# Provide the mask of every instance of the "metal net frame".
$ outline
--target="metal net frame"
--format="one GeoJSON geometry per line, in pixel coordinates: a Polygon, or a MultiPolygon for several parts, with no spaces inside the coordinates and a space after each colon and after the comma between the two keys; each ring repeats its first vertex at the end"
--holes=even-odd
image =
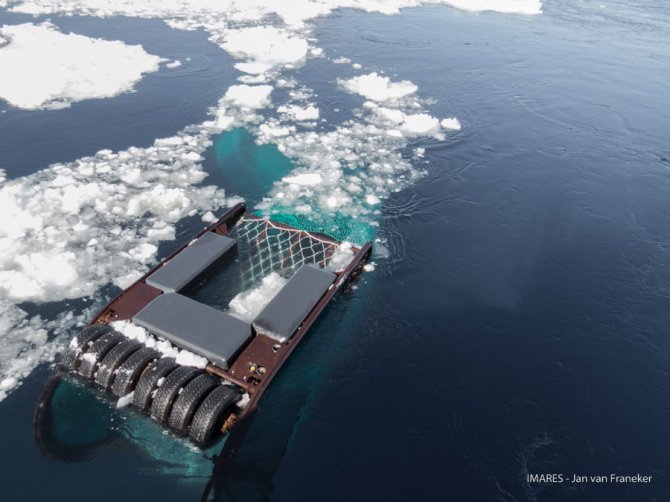
{"type": "Polygon", "coordinates": [[[326,267],[340,244],[335,241],[303,230],[291,228],[267,219],[242,217],[237,223],[231,233],[237,241],[240,253],[245,256],[248,261],[244,267],[243,280],[246,286],[252,285],[257,283],[272,272],[276,272],[283,277],[288,277],[297,271],[303,264],[314,264],[322,268],[326,267]]]}

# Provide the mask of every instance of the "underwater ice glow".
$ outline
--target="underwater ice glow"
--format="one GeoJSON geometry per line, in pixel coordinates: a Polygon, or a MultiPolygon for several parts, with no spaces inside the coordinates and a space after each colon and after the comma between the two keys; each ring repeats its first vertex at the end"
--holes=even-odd
{"type": "MultiPolygon", "coordinates": [[[[56,164],[32,175],[8,181],[0,171],[0,211],[9,216],[0,223],[0,401],[41,362],[53,361],[61,346],[59,335],[86,319],[86,312],[65,312],[56,319],[31,318],[18,306],[23,300],[38,303],[80,298],[96,299],[96,292],[109,283],[125,288],[155,260],[158,243],[175,237],[175,223],[187,215],[201,214],[205,221],[212,221],[212,211],[237,201],[224,198],[222,190],[202,184],[206,176],[199,163],[212,135],[242,125],[264,142],[274,143],[298,167],[276,184],[256,210],[264,214],[307,214],[326,228],[335,214],[352,220],[351,241],[367,239],[369,229],[379,224],[380,204],[389,194],[411,184],[421,173],[402,152],[412,137],[429,136],[439,141],[461,125],[454,117],[435,117],[427,111],[414,83],[369,71],[338,83],[347,91],[360,96],[361,106],[354,111],[354,117],[328,129],[296,129],[297,123],[319,119],[319,102],[308,87],[281,73],[301,65],[310,57],[328,58],[313,37],[314,20],[342,7],[389,14],[428,3],[450,5],[467,10],[493,10],[526,14],[541,13],[539,0],[445,0],[425,3],[419,0],[188,0],[124,0],[112,3],[99,0],[0,0],[10,11],[34,15],[77,14],[104,17],[119,15],[162,19],[174,29],[206,29],[211,41],[236,58],[241,83],[228,89],[209,120],[170,138],[159,140],[150,148],[133,148],[119,152],[104,151],[68,164],[56,164]],[[271,95],[278,86],[290,90],[288,100],[275,102],[271,95]],[[48,263],[58,263],[58,273],[49,272],[48,263]],[[276,116],[261,114],[277,110],[276,116]]],[[[142,73],[154,70],[159,60],[134,48],[133,77],[118,78],[114,93],[96,84],[85,90],[55,92],[23,101],[33,107],[117,94],[129,89],[142,73]]],[[[350,59],[340,56],[329,62],[338,65],[350,59]]]]}

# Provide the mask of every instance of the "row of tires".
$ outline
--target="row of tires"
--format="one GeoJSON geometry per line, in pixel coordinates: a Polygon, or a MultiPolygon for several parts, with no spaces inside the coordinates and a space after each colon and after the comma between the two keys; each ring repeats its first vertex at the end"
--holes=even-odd
{"type": "Polygon", "coordinates": [[[72,371],[87,379],[94,381],[97,385],[120,398],[133,393],[132,403],[138,409],[180,435],[187,435],[197,444],[207,444],[218,435],[222,425],[243,394],[239,389],[197,368],[177,365],[173,358],[162,357],[159,352],[125,336],[107,325],[95,324],[87,327],[71,342],[65,357],[65,365],[72,371]]]}

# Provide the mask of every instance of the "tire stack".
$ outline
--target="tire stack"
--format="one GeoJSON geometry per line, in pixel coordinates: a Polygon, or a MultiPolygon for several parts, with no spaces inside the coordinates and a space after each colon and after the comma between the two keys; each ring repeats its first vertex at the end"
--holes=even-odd
{"type": "Polygon", "coordinates": [[[82,377],[95,382],[98,386],[120,398],[132,393],[132,402],[135,407],[179,435],[187,436],[197,444],[206,445],[219,435],[222,425],[242,397],[242,390],[197,368],[178,365],[173,358],[162,357],[159,352],[125,336],[105,324],[93,324],[85,328],[69,345],[64,362],[68,369],[82,377]]]}

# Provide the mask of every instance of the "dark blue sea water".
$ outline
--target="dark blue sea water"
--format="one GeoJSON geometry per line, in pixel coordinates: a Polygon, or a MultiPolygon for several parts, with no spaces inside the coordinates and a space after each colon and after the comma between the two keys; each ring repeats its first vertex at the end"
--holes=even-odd
{"type": "MultiPolygon", "coordinates": [[[[547,0],[544,15],[529,18],[488,13],[474,15],[443,7],[414,8],[392,17],[344,10],[321,22],[316,35],[327,54],[348,56],[366,67],[418,84],[421,96],[435,98],[427,109],[437,117],[458,116],[465,128],[444,143],[422,139],[414,145],[426,147],[426,175],[419,183],[387,200],[379,235],[388,239],[389,258],[376,257],[377,271],[365,275],[358,289],[338,299],[265,394],[259,416],[229,462],[216,462],[212,481],[197,473],[188,478],[146,451],[169,446],[156,431],[145,432],[147,448],[117,440],[93,450],[85,460],[69,463],[41,457],[31,436],[31,414],[50,371],[44,367],[0,405],[3,500],[197,500],[206,488],[223,500],[329,501],[352,500],[558,501],[664,501],[670,492],[670,433],[670,340],[668,334],[670,215],[667,200],[670,189],[670,21],[661,2],[547,0]],[[526,476],[533,473],[650,475],[650,484],[529,483],[526,476]]],[[[278,175],[267,166],[275,163],[281,177],[287,161],[268,147],[260,151],[241,130],[220,137],[206,157],[212,180],[255,201],[278,175]],[[241,174],[251,164],[254,178],[241,174]]],[[[131,130],[122,130],[106,142],[91,136],[55,152],[74,159],[87,149],[133,143],[131,130]]],[[[317,90],[333,86],[317,59],[299,70],[301,79],[317,90]]],[[[202,73],[180,86],[227,85],[205,65],[202,73]]],[[[323,112],[342,107],[345,96],[319,94],[323,112]]],[[[117,22],[119,38],[129,20],[75,21],[94,30],[117,22]]],[[[193,52],[212,50],[203,34],[167,34],[193,38],[193,52]]],[[[68,111],[71,127],[92,117],[82,106],[68,111]]],[[[176,51],[158,25],[140,31],[164,41],[166,51],[176,51]]],[[[201,465],[181,450],[175,450],[173,461],[201,465]]],[[[145,112],[125,109],[130,122],[146,120],[145,112]]],[[[35,119],[35,130],[47,131],[52,118],[35,119]]],[[[5,114],[0,116],[0,138],[11,128],[5,114]]],[[[154,90],[159,101],[172,91],[171,84],[154,90]]],[[[20,152],[2,147],[1,154],[20,158],[20,152]]],[[[134,420],[111,412],[106,420],[134,420]]],[[[221,66],[228,79],[235,78],[230,66],[221,66]]],[[[196,114],[199,104],[184,106],[196,114]]]]}

